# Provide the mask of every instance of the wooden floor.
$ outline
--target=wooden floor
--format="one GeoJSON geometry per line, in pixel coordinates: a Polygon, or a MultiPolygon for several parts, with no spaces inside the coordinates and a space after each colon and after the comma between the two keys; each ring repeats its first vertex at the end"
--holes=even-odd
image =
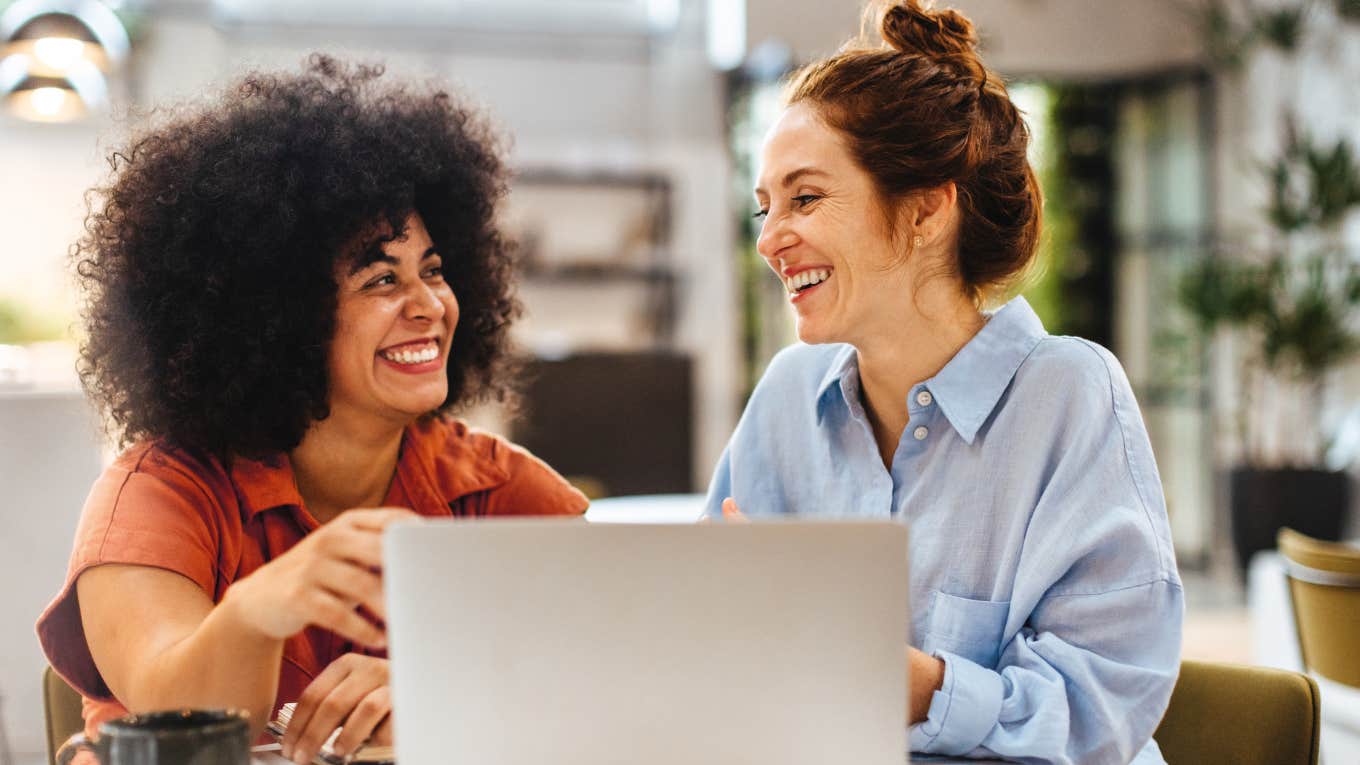
{"type": "Polygon", "coordinates": [[[1187,611],[1183,636],[1183,658],[1190,659],[1248,664],[1252,663],[1251,626],[1246,607],[1233,609],[1219,609],[1199,611],[1192,609],[1187,611]]]}

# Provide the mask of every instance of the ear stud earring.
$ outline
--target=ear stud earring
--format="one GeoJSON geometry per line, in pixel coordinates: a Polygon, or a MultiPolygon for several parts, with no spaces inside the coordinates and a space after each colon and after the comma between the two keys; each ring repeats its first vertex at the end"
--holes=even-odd
{"type": "Polygon", "coordinates": [[[916,248],[922,247],[924,243],[924,237],[918,234],[914,236],[913,241],[913,247],[916,248]]]}

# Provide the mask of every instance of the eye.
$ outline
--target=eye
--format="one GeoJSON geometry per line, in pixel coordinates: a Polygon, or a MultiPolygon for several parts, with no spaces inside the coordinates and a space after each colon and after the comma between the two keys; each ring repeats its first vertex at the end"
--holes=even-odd
{"type": "Polygon", "coordinates": [[[364,284],[365,289],[395,284],[395,275],[391,273],[386,273],[364,284]]]}
{"type": "Polygon", "coordinates": [[[430,279],[442,279],[443,277],[442,269],[440,265],[435,265],[427,268],[422,274],[423,278],[430,279]]]}
{"type": "Polygon", "coordinates": [[[769,212],[768,209],[761,209],[752,215],[752,219],[753,218],[758,220],[767,217],[769,212]]]}
{"type": "Polygon", "coordinates": [[[821,198],[819,195],[807,194],[793,197],[792,199],[799,208],[804,207],[821,198]]]}

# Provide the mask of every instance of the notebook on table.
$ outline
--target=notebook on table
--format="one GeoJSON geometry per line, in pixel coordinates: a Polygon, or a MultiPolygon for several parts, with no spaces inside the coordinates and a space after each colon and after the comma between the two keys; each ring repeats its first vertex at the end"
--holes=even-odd
{"type": "MultiPolygon", "coordinates": [[[[336,755],[332,747],[340,732],[340,728],[332,733],[313,760],[313,765],[395,765],[395,753],[393,747],[385,746],[363,745],[346,757],[336,755]]],[[[267,723],[267,730],[280,742],[284,736],[296,707],[296,703],[287,703],[282,705],[275,719],[267,723]]]]}

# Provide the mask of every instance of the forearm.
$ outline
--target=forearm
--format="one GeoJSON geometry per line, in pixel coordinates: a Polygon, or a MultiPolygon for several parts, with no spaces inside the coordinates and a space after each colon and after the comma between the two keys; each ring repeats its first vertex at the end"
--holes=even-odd
{"type": "Polygon", "coordinates": [[[121,702],[132,712],[179,708],[233,708],[249,711],[252,738],[262,732],[271,714],[278,686],[284,641],[268,637],[250,628],[247,621],[240,617],[240,609],[249,606],[229,593],[191,633],[159,654],[130,684],[121,702]]]}

